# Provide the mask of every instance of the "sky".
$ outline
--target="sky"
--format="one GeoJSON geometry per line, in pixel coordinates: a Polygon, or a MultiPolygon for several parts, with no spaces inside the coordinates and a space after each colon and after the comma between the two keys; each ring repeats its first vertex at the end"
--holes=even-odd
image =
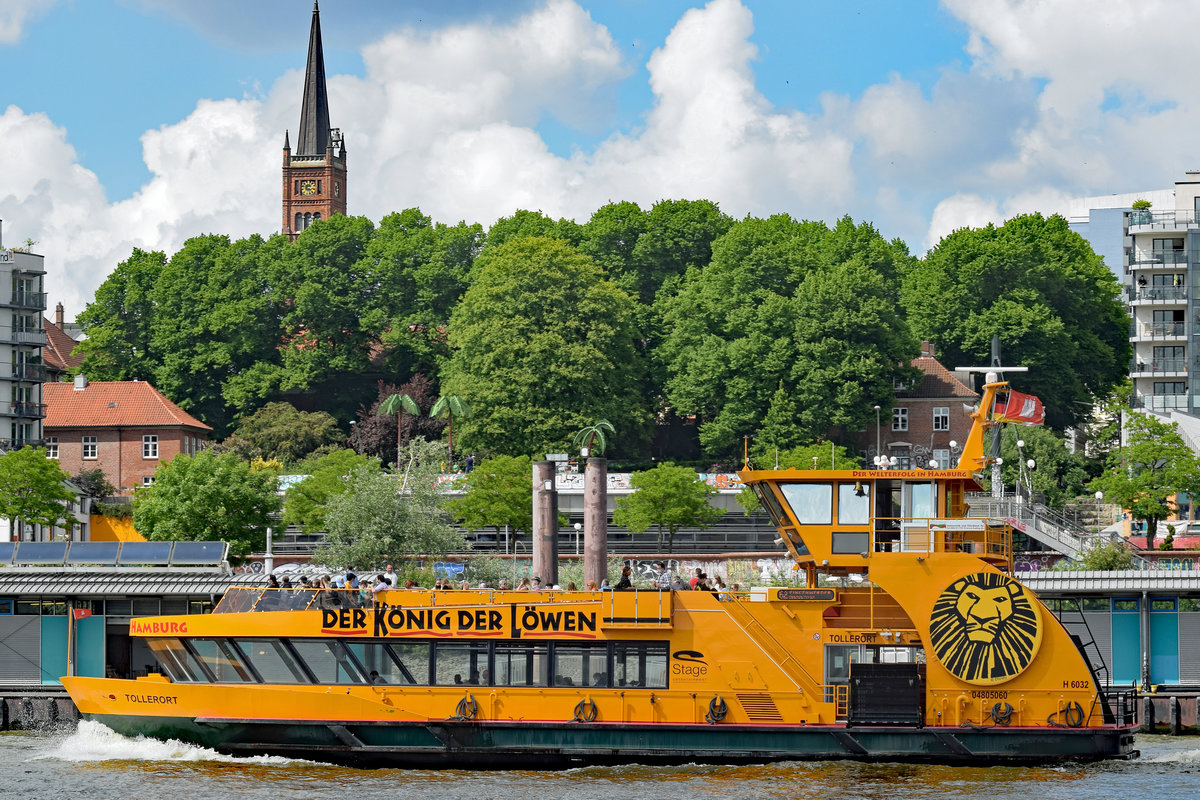
{"type": "MultiPolygon", "coordinates": [[[[710,0],[321,0],[321,15],[332,124],[346,136],[348,211],[377,221],[390,212],[417,207],[437,221],[490,223],[521,208],[585,222],[604,203],[631,200],[646,208],[663,199],[709,199],[736,218],[784,213],[798,219],[866,221],[919,256],[956,228],[982,225],[1026,212],[1065,213],[1070,197],[1167,188],[1200,162],[1191,155],[1200,121],[1200,94],[1192,80],[1200,61],[1191,32],[1200,28],[1200,3],[1152,0],[710,0]]],[[[302,0],[0,0],[0,214],[5,248],[34,241],[33,251],[44,255],[49,305],[62,302],[70,320],[90,302],[98,285],[136,248],[174,253],[192,235],[269,236],[281,227],[280,168],[284,131],[296,132],[312,3],[302,0]]]]}

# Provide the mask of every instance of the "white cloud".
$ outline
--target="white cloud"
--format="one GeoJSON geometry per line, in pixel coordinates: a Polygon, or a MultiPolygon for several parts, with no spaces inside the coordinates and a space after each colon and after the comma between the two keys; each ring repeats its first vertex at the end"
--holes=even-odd
{"type": "Polygon", "coordinates": [[[38,17],[43,15],[55,4],[56,0],[0,0],[0,44],[13,44],[19,41],[27,25],[32,22],[38,17]]]}

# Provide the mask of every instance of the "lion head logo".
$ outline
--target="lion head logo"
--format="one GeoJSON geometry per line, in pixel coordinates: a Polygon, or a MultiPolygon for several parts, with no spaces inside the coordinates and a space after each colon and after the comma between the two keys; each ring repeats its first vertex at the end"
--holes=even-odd
{"type": "Polygon", "coordinates": [[[1038,604],[1022,585],[1000,573],[979,572],[959,579],[941,593],[934,605],[930,620],[930,640],[934,654],[946,669],[961,680],[978,685],[992,685],[1007,681],[1024,671],[1033,660],[1040,646],[1042,633],[1038,604]]]}

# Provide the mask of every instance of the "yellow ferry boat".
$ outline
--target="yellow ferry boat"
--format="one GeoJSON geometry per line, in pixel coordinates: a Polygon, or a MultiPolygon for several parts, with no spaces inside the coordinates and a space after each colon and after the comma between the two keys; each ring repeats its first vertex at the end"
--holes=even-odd
{"type": "Polygon", "coordinates": [[[161,672],[133,680],[65,676],[62,680],[82,714],[123,733],[185,740],[234,754],[271,753],[356,764],[500,767],[620,763],[736,762],[837,758],[958,763],[1044,762],[1132,757],[1135,709],[1131,693],[1105,693],[1079,644],[1036,596],[1012,577],[1011,529],[1002,521],[966,517],[965,493],[979,489],[974,473],[986,464],[982,439],[1000,382],[987,384],[958,468],[946,470],[745,470],[740,474],[771,514],[808,588],[763,588],[744,593],[642,590],[621,592],[387,591],[365,608],[344,592],[239,588],[227,593],[212,614],[132,620],[131,635],[146,638],[161,672]]]}

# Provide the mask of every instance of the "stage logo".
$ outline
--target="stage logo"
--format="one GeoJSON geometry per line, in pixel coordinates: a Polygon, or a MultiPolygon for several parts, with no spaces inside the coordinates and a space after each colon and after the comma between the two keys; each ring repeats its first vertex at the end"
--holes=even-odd
{"type": "Polygon", "coordinates": [[[1037,602],[1021,584],[1000,573],[979,572],[957,580],[941,593],[933,608],[930,621],[930,642],[935,656],[949,672],[965,682],[978,685],[996,685],[1016,677],[1032,663],[1040,646],[1043,632],[1037,602]]]}

